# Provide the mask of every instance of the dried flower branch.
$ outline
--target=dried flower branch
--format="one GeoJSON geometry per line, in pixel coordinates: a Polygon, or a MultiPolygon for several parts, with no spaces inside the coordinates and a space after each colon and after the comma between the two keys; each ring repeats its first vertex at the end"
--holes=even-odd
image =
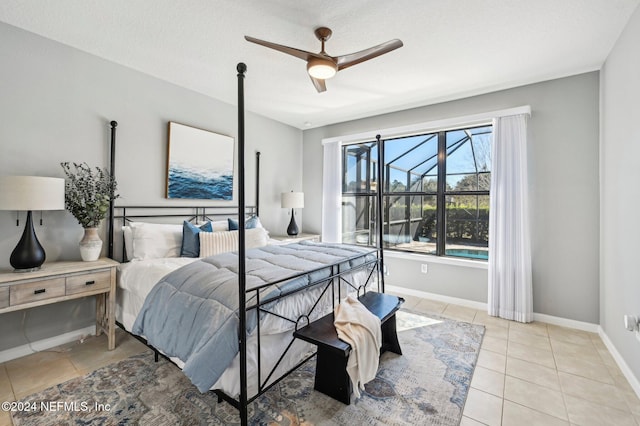
{"type": "Polygon", "coordinates": [[[97,227],[106,216],[109,209],[109,203],[120,196],[116,193],[117,183],[107,170],[96,167],[92,169],[85,163],[75,163],[63,162],[61,165],[67,178],[65,182],[65,206],[84,228],[97,227]]]}

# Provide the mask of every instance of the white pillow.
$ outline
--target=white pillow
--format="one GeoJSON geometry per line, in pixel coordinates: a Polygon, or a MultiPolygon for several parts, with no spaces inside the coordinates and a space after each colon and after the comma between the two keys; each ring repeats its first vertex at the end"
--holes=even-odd
{"type": "Polygon", "coordinates": [[[124,243],[126,255],[126,260],[131,260],[133,256],[133,232],[130,226],[127,225],[122,227],[123,233],[124,243]]]}
{"type": "Polygon", "coordinates": [[[199,221],[198,220],[197,225],[203,225],[207,223],[208,222],[210,222],[212,227],[213,232],[226,231],[228,231],[228,220],[224,219],[226,220],[212,221],[199,221]]]}
{"type": "MultiPolygon", "coordinates": [[[[200,257],[207,257],[221,253],[238,251],[238,231],[221,231],[217,232],[199,232],[200,242],[200,257]]],[[[267,245],[268,239],[268,234],[264,228],[254,228],[245,230],[246,249],[261,247],[267,245]]]]}
{"type": "Polygon", "coordinates": [[[228,231],[228,220],[224,220],[216,221],[212,221],[211,224],[214,233],[215,232],[224,231],[228,231]]]}
{"type": "Polygon", "coordinates": [[[132,232],[132,252],[127,253],[129,258],[138,260],[147,259],[159,258],[180,257],[180,251],[182,240],[182,235],[183,225],[146,223],[147,222],[131,222],[129,225],[132,232]]]}

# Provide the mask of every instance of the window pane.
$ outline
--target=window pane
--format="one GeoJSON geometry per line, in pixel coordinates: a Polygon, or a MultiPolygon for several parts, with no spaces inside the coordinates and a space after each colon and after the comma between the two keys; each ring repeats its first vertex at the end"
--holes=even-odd
{"type": "Polygon", "coordinates": [[[342,222],[343,242],[348,244],[371,245],[375,245],[375,206],[376,200],[375,196],[365,195],[357,195],[353,196],[343,195],[342,200],[342,222]]]}
{"type": "Polygon", "coordinates": [[[447,190],[460,191],[490,190],[490,184],[491,176],[490,172],[480,172],[476,174],[461,174],[447,175],[447,190]]]}
{"type": "Polygon", "coordinates": [[[343,192],[356,193],[368,193],[376,191],[377,179],[377,144],[373,143],[364,143],[345,146],[343,151],[344,155],[343,161],[344,165],[343,192]]]}
{"type": "Polygon", "coordinates": [[[387,140],[384,145],[385,153],[385,176],[387,188],[387,192],[423,192],[432,191],[427,186],[433,187],[434,192],[437,186],[437,159],[438,141],[437,134],[427,134],[387,140]]]}
{"type": "Polygon", "coordinates": [[[489,195],[458,195],[446,197],[446,244],[445,255],[481,259],[488,259],[489,200],[489,195]]]}
{"type": "Polygon", "coordinates": [[[436,216],[436,195],[418,196],[411,196],[385,196],[384,207],[389,216],[385,213],[384,235],[385,247],[393,248],[424,253],[435,253],[437,239],[436,216]]]}
{"type": "Polygon", "coordinates": [[[446,133],[447,151],[447,177],[447,191],[468,191],[489,190],[490,186],[491,156],[490,152],[491,146],[491,126],[478,128],[450,131],[446,133]]]}

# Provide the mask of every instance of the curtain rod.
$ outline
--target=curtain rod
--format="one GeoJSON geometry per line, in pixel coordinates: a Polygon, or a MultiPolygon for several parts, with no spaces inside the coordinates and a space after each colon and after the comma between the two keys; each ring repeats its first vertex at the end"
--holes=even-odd
{"type": "Polygon", "coordinates": [[[480,124],[484,122],[488,123],[494,118],[522,114],[531,115],[531,107],[528,105],[487,112],[457,117],[443,119],[403,126],[378,130],[374,130],[348,135],[326,138],[322,140],[322,145],[335,142],[348,143],[362,141],[373,140],[376,134],[380,134],[384,138],[397,137],[417,132],[427,132],[431,130],[442,130],[448,127],[454,127],[480,124]]]}

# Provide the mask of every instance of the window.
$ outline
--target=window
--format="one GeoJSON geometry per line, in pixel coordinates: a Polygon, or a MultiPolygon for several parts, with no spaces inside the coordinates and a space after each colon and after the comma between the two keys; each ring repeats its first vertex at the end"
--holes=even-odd
{"type": "Polygon", "coordinates": [[[376,192],[381,188],[383,199],[383,242],[385,248],[444,256],[483,259],[488,259],[489,197],[491,173],[491,149],[492,129],[490,125],[442,131],[383,140],[380,147],[376,140],[343,146],[343,173],[342,204],[343,242],[366,245],[376,245],[376,192]],[[383,163],[383,180],[377,176],[379,156],[383,163]],[[377,155],[380,148],[382,156],[377,155]]]}

